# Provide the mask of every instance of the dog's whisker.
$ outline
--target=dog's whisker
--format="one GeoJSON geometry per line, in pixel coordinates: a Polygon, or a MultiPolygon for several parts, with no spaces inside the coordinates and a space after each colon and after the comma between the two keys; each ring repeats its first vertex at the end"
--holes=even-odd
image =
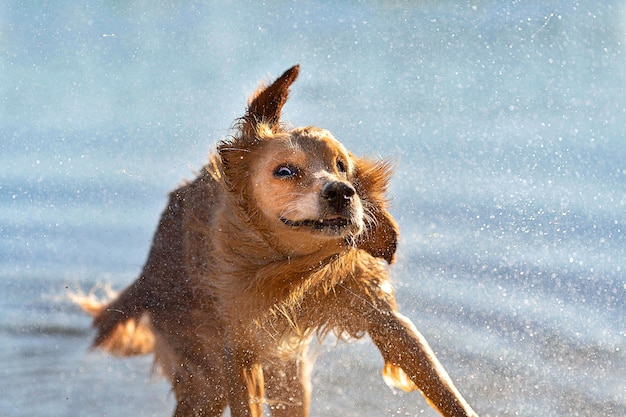
{"type": "Polygon", "coordinates": [[[247,152],[251,152],[251,150],[246,148],[238,147],[229,147],[223,146],[225,147],[221,147],[221,150],[226,151],[236,151],[247,152]]]}

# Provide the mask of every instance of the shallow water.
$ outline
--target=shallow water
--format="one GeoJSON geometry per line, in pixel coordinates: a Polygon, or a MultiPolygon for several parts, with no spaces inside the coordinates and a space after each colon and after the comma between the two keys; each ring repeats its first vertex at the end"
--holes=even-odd
{"type": "MultiPolygon", "coordinates": [[[[202,166],[208,150],[228,133],[233,120],[244,112],[245,98],[260,79],[272,79],[297,61],[302,70],[284,114],[294,124],[326,126],[355,153],[389,157],[398,163],[392,190],[393,212],[401,225],[402,239],[394,274],[400,306],[429,340],[460,389],[482,416],[626,416],[625,228],[626,224],[626,7],[619,2],[345,2],[263,3],[251,2],[178,2],[168,5],[151,2],[57,2],[35,6],[11,0],[0,8],[0,215],[0,276],[4,283],[0,303],[0,416],[114,415],[167,416],[175,403],[167,383],[150,373],[150,358],[120,360],[88,350],[93,335],[88,319],[67,301],[68,290],[109,282],[117,289],[131,282],[143,264],[167,192],[202,166]]],[[[389,390],[380,378],[381,360],[368,339],[345,344],[330,340],[316,349],[312,416],[436,415],[418,395],[389,390]]]]}

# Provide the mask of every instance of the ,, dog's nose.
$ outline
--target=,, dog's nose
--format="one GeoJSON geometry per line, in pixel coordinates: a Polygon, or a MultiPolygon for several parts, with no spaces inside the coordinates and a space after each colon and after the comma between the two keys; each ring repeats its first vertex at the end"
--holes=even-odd
{"type": "Polygon", "coordinates": [[[352,201],[352,199],[356,192],[352,186],[346,183],[340,181],[328,182],[322,189],[321,197],[331,206],[339,210],[343,208],[352,201]]]}

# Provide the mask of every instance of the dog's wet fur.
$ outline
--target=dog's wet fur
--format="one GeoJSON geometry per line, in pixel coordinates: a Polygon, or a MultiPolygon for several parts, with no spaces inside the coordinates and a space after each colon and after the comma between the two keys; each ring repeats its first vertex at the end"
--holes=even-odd
{"type": "Polygon", "coordinates": [[[172,192],[155,234],[149,256],[139,278],[110,302],[100,301],[93,297],[74,295],[74,300],[93,315],[97,334],[93,345],[119,356],[154,353],[156,365],[172,384],[177,402],[175,416],[221,416],[228,405],[233,417],[262,415],[265,403],[274,416],[308,416],[310,397],[310,365],[306,350],[314,336],[321,338],[332,331],[341,336],[358,338],[368,334],[380,351],[385,363],[383,375],[387,382],[407,391],[418,389],[443,416],[475,416],[415,326],[397,310],[387,265],[393,263],[398,234],[397,226],[388,210],[386,193],[392,170],[388,162],[356,157],[326,130],[316,127],[288,128],[281,120],[281,112],[300,67],[294,66],[269,86],[261,86],[251,97],[245,115],[238,121],[233,135],[218,144],[217,149],[196,179],[172,192]]]}

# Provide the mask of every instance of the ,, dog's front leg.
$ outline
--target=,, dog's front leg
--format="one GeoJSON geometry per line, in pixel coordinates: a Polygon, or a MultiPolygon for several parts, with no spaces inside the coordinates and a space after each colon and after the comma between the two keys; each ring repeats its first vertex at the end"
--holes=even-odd
{"type": "Polygon", "coordinates": [[[417,389],[421,391],[429,403],[445,417],[479,417],[462,396],[457,389],[425,339],[409,319],[404,316],[394,308],[384,309],[375,308],[369,315],[369,333],[372,339],[379,349],[385,361],[384,377],[393,384],[405,390],[417,389]]]}
{"type": "Polygon", "coordinates": [[[274,358],[263,363],[265,386],[266,402],[269,406],[273,417],[307,417],[309,414],[309,409],[311,393],[310,373],[312,365],[306,357],[306,346],[304,350],[297,353],[290,357],[274,358]]]}
{"type": "Polygon", "coordinates": [[[263,372],[261,364],[255,359],[255,355],[249,350],[227,347],[225,347],[223,352],[226,375],[227,391],[231,417],[262,417],[263,413],[264,384],[263,377],[263,372]]]}

